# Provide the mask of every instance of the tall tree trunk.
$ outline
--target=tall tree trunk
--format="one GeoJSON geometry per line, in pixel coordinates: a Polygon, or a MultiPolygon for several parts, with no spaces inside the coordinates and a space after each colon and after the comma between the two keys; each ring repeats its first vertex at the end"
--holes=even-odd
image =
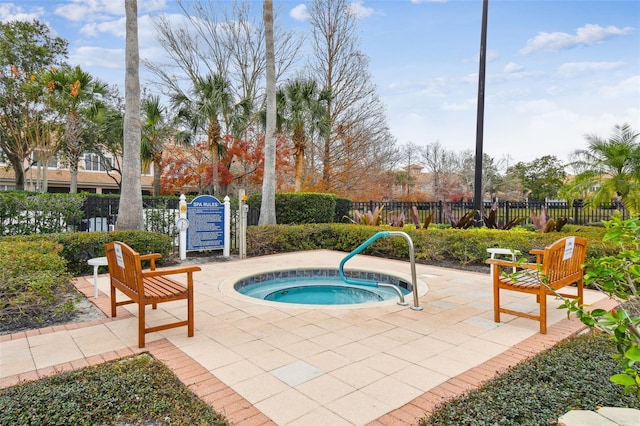
{"type": "Polygon", "coordinates": [[[14,172],[15,180],[15,189],[22,192],[25,188],[24,183],[25,185],[25,172],[23,166],[23,160],[11,155],[7,155],[8,158],[12,166],[14,172]]]}
{"type": "Polygon", "coordinates": [[[122,189],[120,199],[118,217],[116,225],[117,229],[143,229],[143,216],[141,186],[141,157],[140,152],[141,134],[140,101],[139,60],[137,12],[137,0],[125,0],[126,22],[125,95],[124,139],[123,158],[122,189]]]}
{"type": "Polygon", "coordinates": [[[209,145],[211,154],[212,170],[212,179],[211,186],[213,195],[218,196],[219,186],[219,176],[218,169],[220,153],[219,150],[219,145],[222,138],[220,125],[216,117],[211,119],[209,130],[209,145]]]}
{"type": "Polygon", "coordinates": [[[300,192],[302,187],[302,180],[304,168],[304,162],[306,142],[305,143],[306,138],[304,132],[296,130],[293,136],[294,147],[295,165],[295,181],[294,192],[300,192]]]}
{"type": "Polygon", "coordinates": [[[261,208],[259,220],[259,225],[276,224],[275,200],[276,178],[275,174],[276,158],[276,87],[275,64],[274,42],[273,27],[273,4],[272,0],[264,0],[263,9],[263,16],[265,27],[266,67],[266,114],[265,147],[264,171],[262,193],[261,208]]]}
{"type": "Polygon", "coordinates": [[[153,196],[161,196],[161,175],[162,171],[161,162],[161,155],[160,158],[154,159],[153,164],[153,196]]]}
{"type": "Polygon", "coordinates": [[[82,141],[81,118],[79,113],[74,110],[67,115],[67,121],[65,129],[65,149],[70,170],[71,175],[70,188],[69,192],[73,194],[77,193],[77,185],[78,167],[80,159],[82,147],[82,141]]]}

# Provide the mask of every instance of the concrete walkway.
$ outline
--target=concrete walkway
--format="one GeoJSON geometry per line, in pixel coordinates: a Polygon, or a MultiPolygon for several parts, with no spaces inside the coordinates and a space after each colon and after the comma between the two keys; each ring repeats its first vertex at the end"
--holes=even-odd
{"type": "MultiPolygon", "coordinates": [[[[245,276],[281,269],[336,267],[346,253],[322,250],[269,256],[202,265],[202,271],[195,274],[196,333],[189,339],[183,327],[147,335],[147,348],[137,349],[137,320],[131,312],[120,306],[118,317],[0,336],[0,373],[1,387],[146,351],[169,366],[186,385],[236,425],[270,424],[285,425],[383,425],[414,424],[440,402],[474,388],[484,381],[585,328],[578,320],[566,320],[566,312],[552,308],[559,302],[549,298],[549,330],[547,335],[538,334],[538,322],[505,315],[501,324],[493,323],[490,275],[416,264],[419,281],[421,312],[400,306],[393,301],[364,305],[341,307],[298,306],[260,301],[235,293],[232,285],[245,276]]],[[[348,262],[348,269],[364,269],[399,276],[410,281],[409,263],[359,255],[348,262]]],[[[108,312],[108,275],[101,275],[98,280],[101,293],[98,299],[93,299],[92,277],[77,279],[77,286],[104,311],[108,312]]],[[[170,316],[184,317],[185,305],[172,302],[147,311],[148,324],[158,323],[170,316]]],[[[521,309],[537,310],[535,298],[506,291],[502,300],[521,309]]],[[[586,303],[608,309],[614,304],[598,292],[586,290],[586,303]]]]}

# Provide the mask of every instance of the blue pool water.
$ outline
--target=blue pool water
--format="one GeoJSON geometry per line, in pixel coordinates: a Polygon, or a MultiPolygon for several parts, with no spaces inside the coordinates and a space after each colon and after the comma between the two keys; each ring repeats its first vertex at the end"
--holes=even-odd
{"type": "MultiPolygon", "coordinates": [[[[235,289],[242,294],[262,300],[296,304],[335,305],[356,304],[378,302],[386,300],[398,300],[398,296],[392,289],[380,287],[345,284],[334,270],[317,269],[319,270],[305,270],[281,271],[247,278],[235,284],[235,289]]],[[[408,294],[410,285],[396,277],[369,273],[355,273],[356,277],[373,282],[382,282],[396,284],[404,294],[408,294]]]]}

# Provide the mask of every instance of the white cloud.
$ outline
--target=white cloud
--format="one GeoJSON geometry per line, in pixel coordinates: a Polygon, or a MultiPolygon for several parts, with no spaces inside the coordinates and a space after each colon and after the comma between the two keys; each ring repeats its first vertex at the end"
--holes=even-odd
{"type": "Polygon", "coordinates": [[[524,67],[520,65],[513,62],[509,62],[504,68],[503,71],[506,73],[516,73],[521,71],[525,68],[524,67]]]}
{"type": "Polygon", "coordinates": [[[561,77],[574,77],[581,74],[598,72],[603,71],[609,71],[623,67],[625,64],[622,62],[569,62],[561,65],[558,70],[558,75],[561,77]]]}
{"type": "Polygon", "coordinates": [[[101,22],[92,22],[85,25],[78,31],[82,34],[94,37],[97,37],[101,34],[111,34],[119,38],[124,39],[125,35],[126,26],[124,17],[120,18],[121,19],[101,22]]]}
{"type": "Polygon", "coordinates": [[[77,49],[70,54],[69,63],[81,65],[82,69],[92,67],[111,69],[118,69],[124,67],[124,47],[120,49],[110,49],[88,46],[84,46],[77,49]]]}
{"type": "Polygon", "coordinates": [[[475,109],[477,106],[477,98],[472,98],[462,101],[464,102],[452,103],[446,102],[442,105],[442,109],[446,111],[466,111],[471,109],[475,109]]]}
{"type": "Polygon", "coordinates": [[[301,4],[299,5],[294,7],[289,13],[290,17],[298,21],[306,21],[310,16],[306,5],[305,4],[301,4]]]}
{"type": "Polygon", "coordinates": [[[528,40],[526,47],[520,50],[519,54],[526,55],[540,50],[551,51],[558,51],[572,48],[579,45],[588,45],[595,44],[616,36],[626,35],[634,31],[632,27],[619,28],[614,26],[602,27],[598,25],[588,24],[583,27],[577,29],[575,35],[561,32],[556,32],[552,33],[544,32],[539,33],[536,37],[528,40]]]}
{"type": "MultiPolygon", "coordinates": [[[[602,86],[599,91],[603,96],[608,97],[617,97],[623,95],[627,95],[635,93],[640,96],[640,75],[636,75],[622,81],[617,84],[613,85],[602,86]]],[[[640,118],[640,115],[636,116],[640,118]]]]}
{"type": "Polygon", "coordinates": [[[44,15],[45,11],[42,7],[33,7],[27,11],[24,7],[15,5],[14,3],[2,3],[0,6],[0,22],[5,23],[11,21],[31,21],[39,18],[44,15]]]}
{"type": "Polygon", "coordinates": [[[535,99],[530,101],[520,102],[516,107],[516,111],[522,113],[537,115],[542,114],[548,114],[552,111],[558,110],[557,106],[554,102],[544,99],[535,99]]]}
{"type": "Polygon", "coordinates": [[[375,14],[375,10],[373,8],[365,7],[363,4],[363,0],[354,0],[349,6],[349,10],[355,17],[359,18],[363,18],[371,16],[375,14]]]}

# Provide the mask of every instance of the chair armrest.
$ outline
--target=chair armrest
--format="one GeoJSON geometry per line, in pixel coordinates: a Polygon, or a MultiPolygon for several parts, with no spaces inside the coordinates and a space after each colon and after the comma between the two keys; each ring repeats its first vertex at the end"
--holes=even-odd
{"type": "Polygon", "coordinates": [[[151,261],[150,262],[150,269],[154,271],[156,267],[155,262],[156,259],[159,259],[163,256],[159,253],[149,253],[151,254],[140,255],[140,260],[141,262],[147,260],[151,261]]]}
{"type": "Polygon", "coordinates": [[[542,263],[542,259],[544,252],[544,250],[542,249],[532,249],[528,252],[532,255],[535,255],[536,257],[536,263],[542,263]]]}
{"type": "Polygon", "coordinates": [[[178,267],[166,268],[154,270],[142,271],[142,277],[152,277],[157,276],[177,274],[186,273],[191,273],[201,271],[201,268],[198,266],[188,266],[184,267],[178,267]]]}
{"type": "Polygon", "coordinates": [[[509,267],[516,267],[520,266],[520,263],[514,262],[509,260],[499,259],[487,259],[486,258],[485,263],[489,264],[494,265],[509,267]]]}
{"type": "Polygon", "coordinates": [[[525,269],[538,270],[538,264],[534,263],[525,263],[513,262],[508,260],[500,259],[486,259],[485,263],[493,265],[516,268],[525,269]]]}

